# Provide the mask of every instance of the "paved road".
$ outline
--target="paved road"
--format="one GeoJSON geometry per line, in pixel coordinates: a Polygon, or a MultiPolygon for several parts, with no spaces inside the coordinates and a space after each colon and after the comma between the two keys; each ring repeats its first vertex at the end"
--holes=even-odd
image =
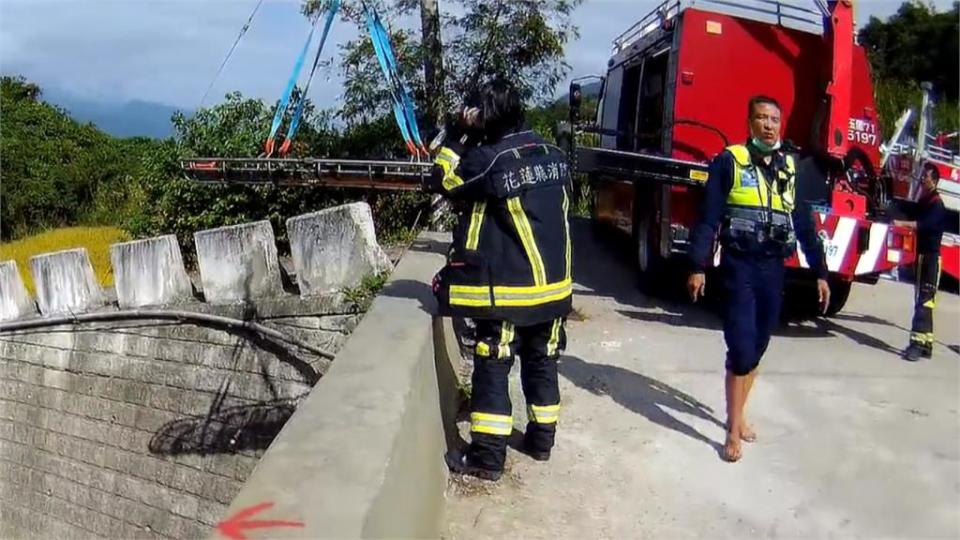
{"type": "MultiPolygon", "coordinates": [[[[944,295],[937,305],[938,342],[933,360],[912,365],[899,359],[897,349],[906,343],[913,294],[910,285],[883,281],[876,286],[856,285],[846,310],[834,319],[789,324],[781,328],[768,351],[747,412],[759,436],[736,465],[721,461],[718,452],[723,441],[722,338],[717,317],[702,307],[651,298],[638,292],[630,267],[612,255],[612,249],[594,244],[584,226],[575,227],[577,296],[574,304],[586,320],[569,323],[570,347],[561,361],[562,419],[553,458],[547,465],[510,450],[508,473],[497,485],[479,481],[450,483],[447,538],[797,538],[960,537],[960,425],[958,421],[960,308],[957,296],[944,295]]],[[[514,403],[518,429],[526,422],[522,403],[514,403]]]]}

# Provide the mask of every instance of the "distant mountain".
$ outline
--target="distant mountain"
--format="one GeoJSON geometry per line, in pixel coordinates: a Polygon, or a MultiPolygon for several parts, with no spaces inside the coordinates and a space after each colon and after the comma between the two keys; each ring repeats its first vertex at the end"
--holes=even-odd
{"type": "Polygon", "coordinates": [[[148,101],[134,100],[123,103],[118,102],[96,101],[76,97],[65,91],[54,88],[43,88],[43,100],[66,110],[70,117],[80,122],[92,122],[100,129],[116,137],[129,137],[138,136],[154,138],[166,138],[173,135],[174,129],[170,119],[178,109],[172,106],[148,101]]]}
{"type": "MultiPolygon", "coordinates": [[[[584,99],[598,98],[601,90],[601,81],[596,81],[581,85],[581,92],[584,99]]],[[[555,103],[560,104],[567,105],[569,101],[569,92],[564,92],[556,101],[555,103]]]]}

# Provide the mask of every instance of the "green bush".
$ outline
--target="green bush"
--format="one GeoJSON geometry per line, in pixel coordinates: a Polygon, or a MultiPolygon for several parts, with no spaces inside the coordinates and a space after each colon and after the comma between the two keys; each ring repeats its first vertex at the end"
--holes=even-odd
{"type": "Polygon", "coordinates": [[[3,77],[0,83],[0,149],[3,159],[0,175],[0,196],[3,212],[0,221],[0,237],[5,240],[21,237],[43,229],[81,223],[116,224],[115,216],[125,209],[126,200],[123,196],[131,182],[130,172],[137,157],[129,152],[128,143],[111,138],[90,124],[82,125],[70,119],[62,110],[41,101],[42,93],[39,87],[20,78],[3,77]],[[103,212],[107,194],[111,194],[113,213],[103,212]]]}
{"type": "MultiPolygon", "coordinates": [[[[202,110],[189,119],[179,114],[173,118],[178,138],[158,144],[141,154],[139,183],[134,193],[140,202],[140,211],[125,221],[125,229],[136,237],[164,234],[176,234],[188,262],[193,258],[193,233],[200,230],[260,220],[269,220],[273,226],[281,255],[289,252],[285,221],[290,217],[353,201],[365,200],[370,204],[381,241],[402,238],[427,199],[419,193],[383,193],[308,187],[278,187],[271,185],[210,185],[191,182],[180,171],[179,157],[240,157],[257,155],[266,136],[274,112],[259,100],[245,99],[238,93],[233,93],[217,106],[202,110]]],[[[291,156],[381,157],[400,153],[400,137],[383,137],[389,126],[389,118],[339,131],[333,127],[329,113],[315,114],[313,107],[308,105],[291,156]]]]}

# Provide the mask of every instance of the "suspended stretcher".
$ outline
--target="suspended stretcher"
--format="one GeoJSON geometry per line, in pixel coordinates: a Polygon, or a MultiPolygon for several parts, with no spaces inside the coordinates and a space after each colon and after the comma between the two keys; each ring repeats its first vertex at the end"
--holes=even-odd
{"type": "Polygon", "coordinates": [[[412,191],[420,189],[421,183],[431,172],[432,164],[428,162],[414,161],[364,160],[312,158],[298,159],[264,158],[190,158],[181,160],[181,167],[188,180],[214,184],[221,183],[270,184],[281,186],[300,186],[372,189],[394,191],[412,191]]]}

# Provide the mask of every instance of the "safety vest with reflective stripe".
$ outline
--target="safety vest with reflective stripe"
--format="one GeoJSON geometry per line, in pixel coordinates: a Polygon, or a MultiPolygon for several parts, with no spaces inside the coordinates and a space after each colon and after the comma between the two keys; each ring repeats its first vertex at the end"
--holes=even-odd
{"type": "Polygon", "coordinates": [[[518,325],[527,325],[550,321],[567,315],[571,306],[572,290],[572,250],[568,218],[569,198],[567,193],[568,169],[565,154],[530,131],[523,131],[506,137],[494,144],[464,149],[453,145],[441,149],[435,160],[435,169],[428,187],[449,197],[456,205],[458,218],[448,263],[435,278],[434,291],[444,313],[465,317],[506,320],[518,325]]]}
{"type": "Polygon", "coordinates": [[[726,200],[726,212],[724,226],[721,232],[721,240],[726,247],[741,251],[758,252],[786,256],[796,249],[796,240],[791,216],[795,203],[796,170],[794,157],[789,154],[781,154],[782,163],[775,167],[777,178],[767,179],[762,169],[753,163],[748,148],[744,145],[732,145],[726,149],[733,157],[733,183],[726,200]]]}
{"type": "Polygon", "coordinates": [[[733,185],[727,197],[727,205],[735,207],[764,208],[770,208],[775,212],[788,213],[793,210],[795,198],[795,179],[796,173],[794,157],[789,154],[784,155],[785,167],[778,170],[779,178],[774,181],[765,178],[761,169],[752,163],[748,148],[744,145],[733,145],[726,148],[734,156],[734,164],[733,185]]]}

